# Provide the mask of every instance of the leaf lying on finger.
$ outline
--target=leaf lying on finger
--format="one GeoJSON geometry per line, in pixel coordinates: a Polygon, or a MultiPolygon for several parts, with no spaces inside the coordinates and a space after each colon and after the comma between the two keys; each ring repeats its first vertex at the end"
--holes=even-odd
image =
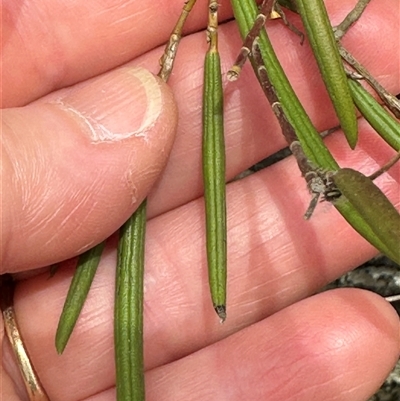
{"type": "MultiPolygon", "coordinates": [[[[315,128],[300,102],[285,74],[281,66],[266,32],[261,30],[259,40],[259,46],[264,63],[269,75],[272,86],[273,86],[287,118],[294,128],[298,137],[307,156],[316,166],[333,171],[338,169],[338,165],[323,142],[319,134],[315,128]]],[[[235,17],[237,21],[242,38],[244,39],[250,30],[258,12],[256,4],[254,0],[232,0],[231,2],[235,17]]],[[[252,62],[254,69],[258,68],[252,62]]]]}
{"type": "Polygon", "coordinates": [[[307,37],[309,41],[318,64],[320,72],[337,115],[342,129],[351,148],[355,147],[357,142],[358,132],[355,109],[348,84],[346,75],[339,52],[337,47],[335,38],[323,0],[296,0],[297,7],[307,33],[307,37]]]}
{"type": "Polygon", "coordinates": [[[116,274],[116,285],[114,319],[114,330],[117,401],[143,401],[145,396],[143,352],[143,288],[146,209],[146,201],[143,201],[136,211],[120,230],[120,237],[118,245],[118,254],[116,274]]]}
{"type": "MultiPolygon", "coordinates": [[[[297,97],[293,91],[277,58],[266,33],[261,31],[259,42],[260,51],[270,82],[275,91],[284,113],[287,117],[288,122],[293,126],[295,132],[299,139],[305,155],[309,160],[309,165],[314,165],[314,169],[317,174],[321,171],[328,171],[332,174],[339,170],[339,167],[325,146],[306,114],[297,97]]],[[[391,257],[396,257],[391,250],[390,246],[385,244],[386,235],[378,235],[376,232],[376,226],[372,224],[370,217],[364,218],[363,210],[356,205],[352,205],[351,197],[345,202],[339,202],[335,206],[344,217],[353,227],[357,231],[372,244],[377,248],[391,257]]],[[[256,14],[257,10],[252,0],[232,0],[232,5],[241,30],[242,37],[245,37],[251,26],[251,20],[247,16],[249,12],[256,14]]],[[[351,180],[348,184],[344,183],[345,191],[351,191],[351,180]],[[349,188],[345,187],[349,184],[349,188]]],[[[252,66],[258,71],[257,64],[252,66]]],[[[343,187],[343,181],[339,184],[343,187]]],[[[368,199],[368,193],[364,194],[368,199]]],[[[338,175],[340,180],[341,174],[338,175]]],[[[320,191],[324,191],[323,187],[320,191]]]]}
{"type": "Polygon", "coordinates": [[[224,321],[226,317],[226,293],[227,271],[227,250],[226,203],[225,174],[225,151],[223,109],[223,94],[220,58],[217,47],[217,3],[212,1],[210,5],[210,11],[208,31],[210,46],[205,58],[204,71],[203,104],[203,174],[206,217],[206,239],[207,257],[211,295],[214,308],[221,320],[224,321]]]}
{"type": "Polygon", "coordinates": [[[349,79],[349,83],[354,102],[361,113],[364,117],[375,130],[391,147],[397,151],[400,151],[400,123],[386,111],[362,85],[350,78],[349,79]]]}
{"type": "Polygon", "coordinates": [[[55,340],[57,352],[61,354],[64,350],[75,326],[81,311],[85,302],[100,261],[101,256],[106,242],[102,242],[79,256],[78,262],[64,305],[59,321],[55,340]]]}

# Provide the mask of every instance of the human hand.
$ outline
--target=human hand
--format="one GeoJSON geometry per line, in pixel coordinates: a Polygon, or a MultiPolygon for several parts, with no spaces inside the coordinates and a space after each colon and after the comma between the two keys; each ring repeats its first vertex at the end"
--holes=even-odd
{"type": "MultiPolygon", "coordinates": [[[[177,135],[166,169],[149,194],[145,286],[145,355],[147,400],[308,400],[312,399],[364,401],[377,389],[399,356],[399,323],[396,314],[379,296],[360,290],[338,290],[309,297],[325,284],[374,255],[376,251],[357,235],[330,204],[320,205],[309,222],[302,220],[310,197],[293,160],[289,159],[251,176],[228,185],[228,245],[229,249],[228,320],[219,326],[209,298],[205,261],[204,224],[200,162],[201,134],[201,96],[204,31],[184,38],[170,83],[178,104],[179,120],[177,135]]],[[[166,2],[114,2],[112,7],[96,2],[67,6],[63,3],[4,5],[3,54],[3,107],[30,105],[25,108],[3,110],[3,177],[2,272],[26,272],[73,256],[109,236],[123,223],[149,191],[164,166],[173,141],[177,113],[168,88],[134,67],[143,66],[156,73],[158,58],[183,3],[177,0],[166,2]],[[138,74],[151,85],[147,99],[155,102],[148,115],[148,128],[140,128],[145,108],[141,103],[138,74]],[[106,135],[115,141],[97,142],[89,135],[106,135]],[[116,134],[136,132],[123,140],[116,140],[116,134]],[[116,66],[134,59],[121,70],[116,66]]],[[[55,330],[73,271],[73,262],[65,262],[51,280],[47,272],[17,284],[15,307],[21,331],[34,365],[51,400],[114,401],[113,309],[116,237],[110,238],[80,320],[62,357],[56,354],[54,343],[55,330]]],[[[284,146],[278,125],[248,67],[236,84],[226,84],[227,179],[284,146]]],[[[400,92],[398,63],[399,45],[395,40],[400,12],[387,0],[369,5],[362,20],[345,36],[344,43],[392,92],[400,92]]],[[[296,90],[320,131],[334,125],[336,121],[307,46],[299,47],[298,38],[276,21],[269,28],[279,54],[296,90]]],[[[360,120],[360,142],[355,152],[349,150],[341,134],[335,134],[326,141],[340,163],[371,172],[390,158],[392,151],[360,120]]],[[[233,22],[221,25],[220,47],[225,71],[230,67],[241,44],[233,22]]],[[[399,171],[396,167],[378,181],[390,198],[398,202],[399,171]]],[[[206,9],[200,1],[186,28],[191,32],[204,27],[206,9]]],[[[340,21],[354,4],[350,1],[329,2],[334,24],[340,21]]],[[[6,373],[2,372],[4,399],[17,400],[6,373]]],[[[6,348],[3,361],[12,378],[18,377],[6,348]]],[[[222,2],[221,13],[225,20],[231,15],[227,2],[222,2]]]]}

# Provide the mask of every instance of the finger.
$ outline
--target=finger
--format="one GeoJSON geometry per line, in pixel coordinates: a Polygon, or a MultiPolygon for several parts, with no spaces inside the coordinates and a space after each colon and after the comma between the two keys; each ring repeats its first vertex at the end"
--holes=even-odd
{"type": "MultiPolygon", "coordinates": [[[[203,32],[182,41],[174,73],[170,81],[177,99],[180,113],[178,132],[173,151],[165,172],[151,195],[148,207],[150,216],[154,216],[178,206],[202,194],[201,159],[201,105],[203,57],[199,54],[206,45],[203,32]]],[[[227,180],[231,179],[253,164],[281,148],[285,145],[277,123],[249,67],[248,65],[238,82],[234,84],[226,84],[225,121],[227,156],[227,180]]],[[[391,90],[400,92],[397,58],[392,56],[399,53],[398,41],[386,39],[394,38],[400,17],[396,8],[389,16],[383,8],[371,2],[363,17],[368,18],[368,24],[356,24],[345,37],[347,47],[391,90]],[[379,49],[380,57],[369,51],[371,47],[379,49]]],[[[330,128],[337,123],[322,82],[318,77],[317,67],[307,46],[300,46],[298,37],[291,32],[279,22],[271,23],[269,30],[283,65],[311,117],[319,130],[330,128]],[[310,92],[310,81],[314,90],[310,92]]],[[[221,27],[220,47],[224,62],[224,72],[231,66],[241,43],[234,23],[221,27]]],[[[135,62],[156,72],[162,47],[135,62]]],[[[333,20],[339,22],[347,12],[342,1],[340,8],[333,3],[329,3],[333,20]]],[[[349,1],[348,9],[354,5],[349,1]]]]}
{"type": "MultiPolygon", "coordinates": [[[[23,399],[18,397],[17,392],[17,388],[22,391],[24,384],[17,378],[15,378],[18,374],[16,371],[14,375],[15,382],[19,385],[15,386],[13,381],[9,374],[4,370],[5,361],[7,357],[5,349],[6,348],[5,343],[6,342],[4,330],[4,322],[1,313],[0,315],[0,344],[4,345],[0,347],[0,358],[2,362],[0,365],[0,372],[1,394],[3,399],[10,401],[17,401],[23,399]]],[[[14,362],[9,362],[12,364],[14,362]]]]}
{"type": "Polygon", "coordinates": [[[2,273],[20,271],[53,263],[75,255],[103,240],[122,225],[145,197],[164,166],[173,142],[177,113],[170,90],[159,80],[145,70],[125,67],[76,86],[49,101],[37,102],[33,105],[22,108],[4,110],[2,115],[3,163],[2,229],[1,268],[2,273]]]}
{"type": "MultiPolygon", "coordinates": [[[[294,161],[289,159],[247,178],[228,185],[228,247],[229,251],[228,318],[224,325],[218,325],[209,295],[204,238],[204,207],[202,198],[148,221],[146,247],[145,307],[145,357],[147,369],[179,359],[246,327],[317,291],[324,285],[373,256],[377,252],[346,223],[331,205],[326,204],[319,207],[310,221],[304,221],[303,216],[310,198],[294,161]]],[[[52,386],[52,375],[62,378],[66,386],[76,389],[80,398],[113,385],[114,378],[113,351],[113,307],[116,254],[115,241],[109,245],[102,260],[86,305],[64,354],[59,358],[53,346],[56,327],[73,271],[73,266],[62,269],[49,281],[47,274],[19,285],[15,298],[17,314],[21,322],[21,329],[37,368],[41,372],[45,387],[52,386]],[[96,382],[89,380],[95,375],[96,382]],[[87,347],[88,340],[93,346],[87,347]],[[90,387],[84,384],[91,381],[90,387]],[[82,388],[88,393],[79,392],[82,388]]],[[[389,197],[398,202],[398,183],[400,170],[381,176],[380,184],[389,197]]],[[[364,159],[363,169],[372,169],[374,162],[358,149],[358,160],[364,159]]],[[[354,152],[345,147],[348,152],[342,152],[340,161],[350,160],[354,152]]],[[[370,133],[366,132],[360,139],[368,138],[370,133]]]]}
{"type": "MultiPolygon", "coordinates": [[[[159,45],[165,43],[182,8],[181,0],[165,1],[132,1],[110,6],[106,3],[89,0],[83,7],[81,3],[74,5],[51,1],[38,4],[25,3],[23,8],[14,2],[6,2],[3,6],[4,23],[2,39],[3,80],[1,101],[4,107],[23,105],[54,90],[91,77],[117,66],[159,45]]],[[[191,32],[205,27],[207,9],[205,0],[198,0],[194,11],[188,20],[185,32],[191,32]]],[[[338,23],[354,5],[352,1],[348,0],[337,5],[334,1],[326,2],[335,22],[338,23]]],[[[220,1],[220,21],[232,17],[229,1],[220,1]]],[[[388,0],[379,8],[373,4],[369,5],[367,12],[383,14],[387,7],[392,8],[388,0]]],[[[397,27],[399,21],[395,19],[396,9],[391,15],[386,14],[387,26],[397,27]]],[[[385,36],[384,45],[389,42],[385,39],[397,36],[385,36]]],[[[379,50],[386,48],[380,44],[379,50]]]]}
{"type": "Polygon", "coordinates": [[[316,399],[350,401],[364,401],[377,390],[397,361],[399,354],[399,324],[398,317],[392,308],[378,296],[359,290],[337,290],[310,298],[283,310],[275,315],[224,340],[176,362],[151,371],[146,378],[148,400],[166,401],[180,399],[202,400],[206,399],[240,401],[238,400],[305,401],[316,399]]]}
{"type": "MultiPolygon", "coordinates": [[[[3,68],[2,93],[3,108],[23,105],[52,91],[94,76],[116,67],[141,54],[166,42],[181,11],[183,4],[183,0],[160,0],[156,2],[149,0],[117,1],[112,3],[89,0],[84,3],[46,0],[39,3],[7,1],[3,2],[2,53],[3,68]]],[[[187,32],[204,28],[207,20],[207,8],[205,0],[199,0],[194,13],[189,19],[186,29],[187,32]]],[[[223,0],[221,4],[220,18],[225,19],[232,15],[228,0],[223,0]]]]}
{"type": "MultiPolygon", "coordinates": [[[[177,99],[180,116],[176,140],[166,169],[150,195],[148,207],[150,217],[174,208],[200,196],[203,191],[201,163],[203,56],[207,46],[202,32],[182,40],[174,71],[169,82],[177,99]]],[[[282,148],[286,145],[275,117],[256,80],[250,65],[246,65],[242,74],[237,82],[229,84],[224,77],[224,88],[225,92],[224,107],[225,132],[227,155],[227,181],[232,179],[252,165],[282,148]]],[[[399,41],[389,39],[396,37],[400,12],[397,8],[390,17],[378,3],[370,3],[359,23],[355,25],[345,37],[345,45],[372,73],[381,83],[394,93],[400,93],[398,58],[391,55],[400,55],[399,41]],[[379,47],[379,58],[370,50],[379,47]]],[[[295,90],[318,130],[322,131],[337,125],[338,121],[319,73],[310,48],[307,44],[301,46],[298,37],[277,21],[270,24],[268,30],[280,60],[295,90]]],[[[222,67],[224,75],[232,65],[241,45],[236,25],[232,23],[221,26],[219,32],[219,45],[222,56],[222,67]]],[[[161,47],[133,62],[156,72],[157,61],[162,50],[161,47]]],[[[341,3],[336,2],[331,14],[335,22],[339,22],[347,11],[341,3]]],[[[296,24],[297,19],[293,18],[292,22],[296,24]]],[[[336,153],[340,149],[332,149],[336,153]]]]}
{"type": "MultiPolygon", "coordinates": [[[[399,355],[399,324],[398,317],[394,310],[378,296],[365,291],[355,290],[336,290],[318,295],[289,307],[276,314],[225,339],[184,358],[148,372],[146,376],[147,396],[148,400],[205,399],[217,399],[242,400],[245,393],[248,400],[268,399],[272,401],[285,399],[298,401],[314,399],[336,400],[339,394],[342,401],[364,401],[376,391],[395,364],[399,355]]],[[[113,400],[116,394],[96,376],[96,380],[86,381],[86,385],[74,385],[64,388],[64,380],[59,380],[56,387],[54,380],[48,382],[47,390],[53,401],[91,398],[90,401],[113,400]],[[97,382],[96,389],[92,388],[91,382],[97,382]]],[[[79,365],[78,356],[74,368],[83,371],[84,367],[79,365]]],[[[63,378],[70,373],[65,368],[63,378]]]]}

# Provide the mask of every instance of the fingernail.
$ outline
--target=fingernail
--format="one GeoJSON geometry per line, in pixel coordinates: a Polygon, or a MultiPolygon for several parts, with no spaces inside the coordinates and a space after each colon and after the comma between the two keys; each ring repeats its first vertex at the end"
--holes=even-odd
{"type": "Polygon", "coordinates": [[[78,120],[86,127],[92,141],[96,142],[119,141],[134,136],[146,136],[146,130],[154,124],[161,112],[162,103],[160,86],[155,77],[148,71],[142,68],[132,67],[124,67],[77,85],[69,91],[67,96],[56,101],[64,108],[75,115],[78,120]]]}

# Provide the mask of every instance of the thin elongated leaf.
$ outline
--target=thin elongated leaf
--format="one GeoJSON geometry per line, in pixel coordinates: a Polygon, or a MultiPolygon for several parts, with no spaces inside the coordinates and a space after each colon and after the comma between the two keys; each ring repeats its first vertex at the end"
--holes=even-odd
{"type": "MultiPolygon", "coordinates": [[[[339,167],[327,148],[326,148],[300,103],[289,82],[286,77],[269,40],[265,32],[261,32],[260,37],[259,44],[265,66],[268,71],[269,77],[278,97],[282,107],[290,123],[294,128],[303,148],[305,153],[312,163],[328,171],[337,171],[339,167]]],[[[373,245],[382,252],[388,254],[390,252],[384,242],[378,237],[360,212],[349,202],[346,202],[335,205],[338,210],[351,225],[358,232],[373,245]]],[[[231,1],[235,16],[239,26],[242,37],[245,38],[257,13],[257,8],[254,0],[233,0],[231,1]]]]}
{"type": "Polygon", "coordinates": [[[351,148],[355,147],[357,142],[358,132],[357,122],[354,104],[350,92],[345,72],[327,12],[323,0],[296,0],[297,7],[307,33],[307,37],[309,41],[318,64],[320,72],[337,115],[342,129],[351,148]]]}
{"type": "Polygon", "coordinates": [[[98,267],[105,244],[105,242],[102,242],[81,255],[78,260],[78,264],[71,283],[60,318],[56,334],[56,349],[59,354],[63,352],[66,346],[74,328],[87,297],[89,290],[98,267]]]}
{"type": "Polygon", "coordinates": [[[116,286],[114,320],[114,339],[115,345],[116,379],[117,401],[144,401],[145,397],[143,356],[143,287],[144,265],[145,229],[146,215],[146,201],[143,201],[136,211],[120,230],[120,239],[118,245],[118,256],[116,274],[116,286]]]}
{"type": "Polygon", "coordinates": [[[397,151],[400,151],[400,123],[385,110],[363,86],[351,79],[349,79],[349,83],[354,102],[361,113],[369,123],[384,140],[397,151]]]}
{"type": "Polygon", "coordinates": [[[223,95],[220,58],[217,47],[217,39],[216,35],[217,21],[216,10],[211,2],[210,6],[209,29],[210,48],[205,57],[204,72],[203,103],[203,173],[206,216],[206,242],[210,290],[214,308],[222,321],[226,319],[226,293],[227,271],[227,243],[225,172],[225,151],[223,109],[223,95]]]}
{"type": "MultiPolygon", "coordinates": [[[[316,166],[333,171],[338,169],[338,165],[323,142],[319,134],[312,123],[291,86],[277,58],[271,43],[264,30],[260,33],[259,44],[263,60],[269,74],[271,82],[274,88],[285,113],[289,121],[295,129],[298,138],[307,156],[316,166]]],[[[237,21],[242,38],[246,37],[252,26],[254,20],[258,12],[256,4],[253,0],[231,0],[232,7],[237,21]]]]}

